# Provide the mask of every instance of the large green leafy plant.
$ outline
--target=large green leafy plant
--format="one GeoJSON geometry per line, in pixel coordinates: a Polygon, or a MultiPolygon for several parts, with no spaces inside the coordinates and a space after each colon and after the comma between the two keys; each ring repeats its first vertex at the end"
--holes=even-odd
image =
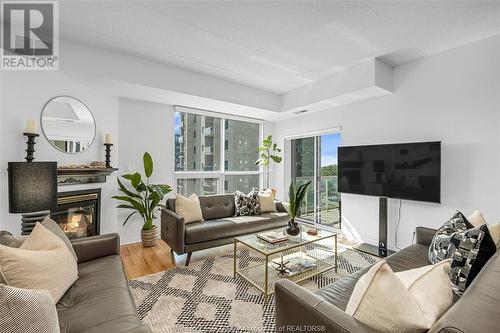
{"type": "Polygon", "coordinates": [[[143,158],[144,172],[145,178],[144,180],[139,172],[132,173],[121,176],[130,183],[130,188],[127,187],[118,179],[119,190],[124,194],[112,197],[123,202],[116,207],[120,208],[132,210],[125,220],[123,224],[124,226],[132,216],[138,213],[144,221],[143,230],[151,230],[153,227],[153,219],[156,219],[156,212],[166,206],[162,202],[165,195],[171,191],[171,186],[163,184],[150,184],[150,178],[153,173],[153,161],[151,156],[148,152],[144,152],[143,158]]]}
{"type": "Polygon", "coordinates": [[[291,220],[295,220],[296,217],[300,216],[300,207],[307,192],[307,188],[312,183],[310,181],[297,187],[293,179],[289,187],[289,213],[291,220]]]}
{"type": "Polygon", "coordinates": [[[270,164],[271,160],[276,163],[280,163],[282,161],[282,157],[278,155],[281,151],[281,150],[276,143],[273,143],[272,136],[273,135],[269,135],[262,141],[262,145],[256,149],[260,153],[259,158],[256,162],[257,165],[265,166],[267,176],[266,180],[267,188],[269,188],[270,184],[270,176],[269,178],[270,164]]]}

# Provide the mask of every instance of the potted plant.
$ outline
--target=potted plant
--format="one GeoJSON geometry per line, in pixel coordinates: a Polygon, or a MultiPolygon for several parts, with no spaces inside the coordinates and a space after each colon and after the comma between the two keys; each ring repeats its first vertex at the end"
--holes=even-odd
{"type": "MultiPolygon", "coordinates": [[[[271,161],[278,163],[282,162],[282,158],[279,154],[281,150],[276,143],[273,143],[272,136],[273,135],[269,135],[262,141],[262,145],[256,149],[260,154],[259,158],[256,162],[257,165],[265,167],[266,171],[266,186],[269,190],[270,186],[270,165],[271,161]]],[[[275,197],[275,191],[273,188],[273,194],[275,197]]]]}
{"type": "Polygon", "coordinates": [[[132,210],[123,223],[124,226],[134,214],[139,213],[144,222],[141,232],[141,237],[144,248],[156,245],[158,234],[157,228],[153,223],[153,219],[156,219],[156,212],[165,206],[162,202],[165,195],[171,191],[171,186],[162,184],[150,184],[150,178],[153,172],[153,161],[151,156],[148,152],[144,152],[143,158],[144,172],[145,178],[144,180],[139,172],[122,175],[124,179],[130,182],[131,189],[128,188],[118,179],[119,190],[124,194],[112,198],[125,202],[116,207],[120,208],[132,210]]]}
{"type": "Polygon", "coordinates": [[[300,207],[306,194],[308,186],[312,183],[310,181],[297,187],[294,181],[292,180],[289,187],[289,210],[290,220],[286,229],[287,234],[292,236],[296,236],[300,233],[300,229],[297,222],[296,223],[295,218],[300,216],[301,212],[300,211],[300,207]]]}

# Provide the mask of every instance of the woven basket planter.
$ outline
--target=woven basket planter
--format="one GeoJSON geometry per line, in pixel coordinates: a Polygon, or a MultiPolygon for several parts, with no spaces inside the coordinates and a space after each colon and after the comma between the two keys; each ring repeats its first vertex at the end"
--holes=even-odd
{"type": "Polygon", "coordinates": [[[158,237],[158,233],[157,226],[152,226],[154,227],[150,230],[141,230],[141,235],[142,243],[144,247],[151,247],[156,245],[157,243],[158,237]]]}

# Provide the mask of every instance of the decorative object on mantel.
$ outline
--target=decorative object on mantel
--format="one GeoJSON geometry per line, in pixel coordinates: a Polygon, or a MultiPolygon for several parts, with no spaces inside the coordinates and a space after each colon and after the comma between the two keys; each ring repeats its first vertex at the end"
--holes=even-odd
{"type": "Polygon", "coordinates": [[[119,170],[116,168],[106,168],[103,161],[93,161],[90,165],[86,164],[78,165],[69,165],[59,166],[57,171],[58,175],[58,185],[69,185],[91,183],[101,183],[106,182],[106,177],[112,174],[113,172],[119,170]]]}
{"type": "Polygon", "coordinates": [[[36,142],[35,143],[35,138],[39,136],[37,132],[36,120],[30,119],[28,120],[27,121],[26,128],[23,134],[23,135],[27,137],[27,148],[26,150],[27,154],[25,158],[27,162],[32,162],[34,159],[34,153],[35,151],[34,146],[36,142]]]}
{"type": "Polygon", "coordinates": [[[124,226],[134,214],[139,213],[143,219],[144,223],[141,232],[141,238],[144,247],[150,247],[156,245],[158,237],[158,232],[157,228],[153,223],[153,219],[156,219],[156,215],[157,211],[165,207],[162,201],[167,193],[171,192],[171,186],[164,184],[150,184],[150,178],[153,172],[153,161],[151,155],[146,152],[143,156],[144,174],[146,178],[143,180],[141,174],[137,172],[130,174],[126,174],[121,177],[129,181],[133,189],[130,190],[118,179],[119,190],[125,195],[113,196],[113,198],[124,202],[123,204],[119,204],[117,208],[129,209],[133,211],[128,215],[123,224],[124,226]]]}
{"type": "Polygon", "coordinates": [[[293,236],[297,236],[300,232],[300,228],[298,224],[295,220],[295,218],[300,216],[300,207],[305,196],[306,195],[308,186],[312,183],[310,181],[297,187],[293,179],[290,184],[289,191],[289,208],[290,220],[286,229],[287,234],[293,236]]]}
{"type": "Polygon", "coordinates": [[[58,96],[49,100],[44,106],[41,113],[41,128],[46,138],[53,147],[65,153],[72,154],[76,154],[88,150],[95,138],[96,130],[96,123],[93,115],[89,109],[82,101],[70,96],[58,96]]]}
{"type": "Polygon", "coordinates": [[[111,134],[107,133],[108,134],[105,134],[104,146],[106,147],[105,164],[105,165],[107,168],[111,168],[111,146],[113,146],[112,142],[112,138],[111,134]]]}
{"type": "MultiPolygon", "coordinates": [[[[281,151],[281,149],[277,147],[277,143],[273,143],[272,135],[270,135],[262,141],[262,145],[257,148],[259,155],[259,159],[255,163],[260,166],[266,167],[266,188],[270,190],[270,165],[271,161],[272,161],[278,164],[282,161],[282,157],[278,155],[281,151]]],[[[271,189],[273,193],[273,197],[276,197],[276,189],[271,189]]]]}
{"type": "Polygon", "coordinates": [[[8,169],[9,213],[22,213],[21,234],[26,235],[30,234],[37,222],[41,222],[57,206],[57,162],[8,162],[8,169]]]}

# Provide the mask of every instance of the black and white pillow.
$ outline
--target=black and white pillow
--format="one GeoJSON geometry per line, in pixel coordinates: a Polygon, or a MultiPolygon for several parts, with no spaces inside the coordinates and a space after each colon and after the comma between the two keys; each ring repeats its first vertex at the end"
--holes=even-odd
{"type": "Polygon", "coordinates": [[[450,259],[456,248],[454,244],[450,242],[452,236],[457,232],[465,231],[474,227],[460,211],[457,211],[453,217],[451,218],[441,226],[435,234],[429,248],[428,257],[429,260],[433,265],[443,260],[450,259]]]}
{"type": "Polygon", "coordinates": [[[466,289],[491,257],[495,254],[497,249],[494,241],[489,232],[488,226],[485,224],[482,226],[464,231],[457,232],[452,235],[450,241],[454,248],[451,258],[452,260],[449,275],[453,290],[457,295],[461,296],[466,289]]]}
{"type": "Polygon", "coordinates": [[[238,191],[234,192],[235,200],[235,216],[240,216],[259,215],[263,213],[260,207],[259,199],[258,195],[259,191],[258,188],[253,188],[248,194],[238,191]]]}

